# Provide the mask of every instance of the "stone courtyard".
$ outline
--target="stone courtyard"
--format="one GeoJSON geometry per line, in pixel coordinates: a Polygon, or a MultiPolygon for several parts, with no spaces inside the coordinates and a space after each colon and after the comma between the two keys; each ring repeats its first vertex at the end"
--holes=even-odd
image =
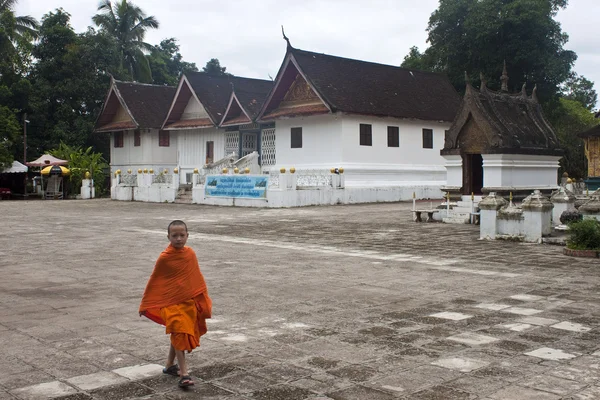
{"type": "Polygon", "coordinates": [[[409,203],[279,209],[249,209],[176,204],[155,204],[102,201],[36,201],[0,202],[2,229],[0,236],[0,399],[184,399],[255,400],[520,399],[600,399],[600,261],[565,257],[560,246],[479,241],[478,226],[412,222],[409,203]],[[190,233],[188,244],[196,250],[214,303],[208,334],[201,339],[201,347],[188,356],[196,386],[186,392],[176,387],[177,379],[160,373],[170,344],[163,328],[137,315],[138,304],[158,253],[167,246],[166,226],[173,218],[187,221],[190,233]]]}

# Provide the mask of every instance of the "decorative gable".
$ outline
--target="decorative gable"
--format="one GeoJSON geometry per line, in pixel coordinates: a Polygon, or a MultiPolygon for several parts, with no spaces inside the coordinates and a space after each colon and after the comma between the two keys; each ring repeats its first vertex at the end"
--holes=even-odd
{"type": "Polygon", "coordinates": [[[133,122],[133,121],[130,115],[126,109],[121,105],[123,104],[118,103],[118,107],[112,122],[133,122]]]}
{"type": "Polygon", "coordinates": [[[205,118],[210,118],[206,110],[202,104],[197,100],[195,96],[190,96],[187,104],[181,116],[180,120],[187,120],[205,118]]]}
{"type": "Polygon", "coordinates": [[[164,130],[200,128],[209,127],[214,126],[213,122],[205,108],[194,93],[186,77],[187,76],[183,76],[176,94],[174,98],[169,112],[163,125],[164,130]]]}
{"type": "Polygon", "coordinates": [[[288,90],[280,104],[280,108],[297,106],[318,104],[322,103],[319,98],[303,77],[299,74],[297,74],[296,78],[288,90]]]}
{"type": "Polygon", "coordinates": [[[276,81],[276,87],[267,100],[259,118],[261,121],[267,121],[279,118],[289,118],[293,117],[326,114],[330,112],[330,109],[318,95],[314,88],[309,84],[297,65],[293,62],[292,58],[288,58],[284,63],[276,81]]]}

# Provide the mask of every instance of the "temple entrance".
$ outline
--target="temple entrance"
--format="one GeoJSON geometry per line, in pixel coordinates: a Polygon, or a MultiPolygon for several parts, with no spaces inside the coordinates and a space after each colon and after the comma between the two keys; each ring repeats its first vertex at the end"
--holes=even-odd
{"type": "Polygon", "coordinates": [[[255,151],[258,151],[258,133],[251,133],[243,132],[241,135],[241,148],[240,157],[243,157],[255,151]]]}
{"type": "Polygon", "coordinates": [[[463,195],[469,195],[473,192],[476,196],[482,194],[483,182],[483,159],[481,154],[462,154],[463,162],[463,195]]]}

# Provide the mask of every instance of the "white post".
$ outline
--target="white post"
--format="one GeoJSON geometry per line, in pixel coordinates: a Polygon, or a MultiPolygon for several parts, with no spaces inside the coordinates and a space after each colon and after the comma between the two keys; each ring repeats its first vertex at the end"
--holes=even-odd
{"type": "Polygon", "coordinates": [[[417,193],[413,192],[413,197],[412,195],[413,203],[413,211],[416,211],[416,194],[417,193]]]}
{"type": "Polygon", "coordinates": [[[497,234],[497,218],[498,210],[507,205],[507,201],[500,196],[497,196],[495,192],[490,192],[490,194],[479,203],[480,213],[480,239],[495,239],[497,234]]]}
{"type": "Polygon", "coordinates": [[[543,235],[549,235],[552,231],[552,224],[551,222],[553,205],[548,198],[544,197],[539,190],[535,190],[533,194],[529,196],[523,201],[522,205],[524,220],[523,229],[524,227],[524,241],[526,242],[541,243],[543,235]]]}

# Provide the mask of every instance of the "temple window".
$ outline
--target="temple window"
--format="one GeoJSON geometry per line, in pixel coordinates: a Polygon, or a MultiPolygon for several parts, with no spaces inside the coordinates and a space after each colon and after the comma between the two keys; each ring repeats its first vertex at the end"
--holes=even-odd
{"type": "Polygon", "coordinates": [[[295,128],[291,128],[291,148],[302,148],[302,127],[293,127],[295,128]]]}
{"type": "Polygon", "coordinates": [[[423,148],[428,149],[433,149],[433,130],[431,129],[424,129],[422,130],[423,140],[423,148]]]}
{"type": "Polygon", "coordinates": [[[114,147],[116,148],[120,148],[124,147],[123,134],[123,132],[115,132],[114,135],[114,147]]]}
{"type": "Polygon", "coordinates": [[[388,147],[399,147],[399,127],[395,126],[388,126],[387,128],[388,142],[388,147]]]}
{"type": "Polygon", "coordinates": [[[139,129],[138,129],[134,131],[134,146],[136,146],[136,147],[141,145],[141,133],[139,129]]]}
{"type": "Polygon", "coordinates": [[[169,147],[170,145],[170,136],[169,131],[165,131],[161,130],[160,132],[159,130],[159,146],[162,147],[169,147]]]}
{"type": "Polygon", "coordinates": [[[372,125],[370,124],[360,124],[360,145],[363,146],[372,146],[372,125]]]}

